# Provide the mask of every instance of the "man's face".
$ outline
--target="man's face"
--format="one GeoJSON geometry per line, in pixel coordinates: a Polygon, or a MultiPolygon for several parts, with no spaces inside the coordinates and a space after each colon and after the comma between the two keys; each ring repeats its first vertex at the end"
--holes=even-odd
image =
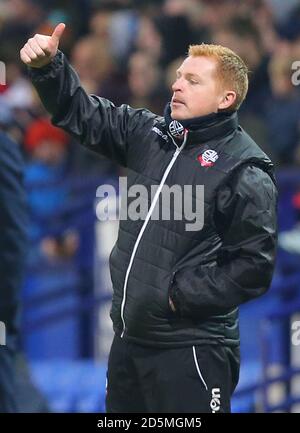
{"type": "Polygon", "coordinates": [[[217,65],[216,60],[208,57],[198,57],[188,56],[183,62],[177,71],[177,78],[172,86],[173,94],[171,101],[171,115],[173,119],[180,120],[206,115],[218,111],[218,108],[224,108],[220,106],[224,98],[225,94],[220,85],[216,76],[216,69],[217,65]]]}

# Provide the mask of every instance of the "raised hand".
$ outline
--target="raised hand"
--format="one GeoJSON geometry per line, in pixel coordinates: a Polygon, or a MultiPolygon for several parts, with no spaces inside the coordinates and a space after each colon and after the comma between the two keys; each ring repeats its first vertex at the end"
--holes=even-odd
{"type": "Polygon", "coordinates": [[[51,36],[36,34],[32,39],[31,37],[20,51],[20,56],[22,61],[27,65],[34,68],[40,68],[50,63],[53,58],[57,52],[60,40],[66,27],[64,23],[61,23],[56,26],[51,36]]]}

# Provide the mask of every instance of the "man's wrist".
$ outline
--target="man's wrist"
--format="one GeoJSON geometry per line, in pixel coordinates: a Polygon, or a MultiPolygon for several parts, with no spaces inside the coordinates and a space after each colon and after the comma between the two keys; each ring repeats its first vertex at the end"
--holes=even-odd
{"type": "Polygon", "coordinates": [[[56,71],[62,67],[64,61],[64,57],[63,53],[59,50],[58,49],[56,55],[52,58],[50,62],[43,66],[39,68],[35,68],[28,66],[28,71],[29,75],[33,82],[36,81],[40,81],[48,78],[52,78],[56,75],[56,71]]]}

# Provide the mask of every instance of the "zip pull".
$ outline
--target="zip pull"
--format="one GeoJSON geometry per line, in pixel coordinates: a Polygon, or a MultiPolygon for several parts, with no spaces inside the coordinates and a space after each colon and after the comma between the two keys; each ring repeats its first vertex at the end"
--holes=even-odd
{"type": "Polygon", "coordinates": [[[184,136],[182,144],[179,147],[175,140],[173,136],[167,131],[167,133],[171,139],[177,150],[180,151],[184,148],[187,140],[188,134],[188,129],[184,129],[184,136]]]}

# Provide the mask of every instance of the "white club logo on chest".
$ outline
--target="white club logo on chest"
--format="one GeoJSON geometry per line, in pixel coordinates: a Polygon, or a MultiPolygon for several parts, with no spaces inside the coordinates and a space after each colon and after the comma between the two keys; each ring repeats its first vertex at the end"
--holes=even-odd
{"type": "Polygon", "coordinates": [[[172,136],[177,137],[182,137],[184,133],[184,129],[183,125],[179,122],[175,120],[173,120],[169,125],[169,130],[172,135],[172,136]]]}
{"type": "Polygon", "coordinates": [[[218,153],[216,151],[209,149],[202,154],[200,154],[197,158],[201,165],[201,166],[205,167],[209,167],[213,166],[219,157],[218,153]]]}

